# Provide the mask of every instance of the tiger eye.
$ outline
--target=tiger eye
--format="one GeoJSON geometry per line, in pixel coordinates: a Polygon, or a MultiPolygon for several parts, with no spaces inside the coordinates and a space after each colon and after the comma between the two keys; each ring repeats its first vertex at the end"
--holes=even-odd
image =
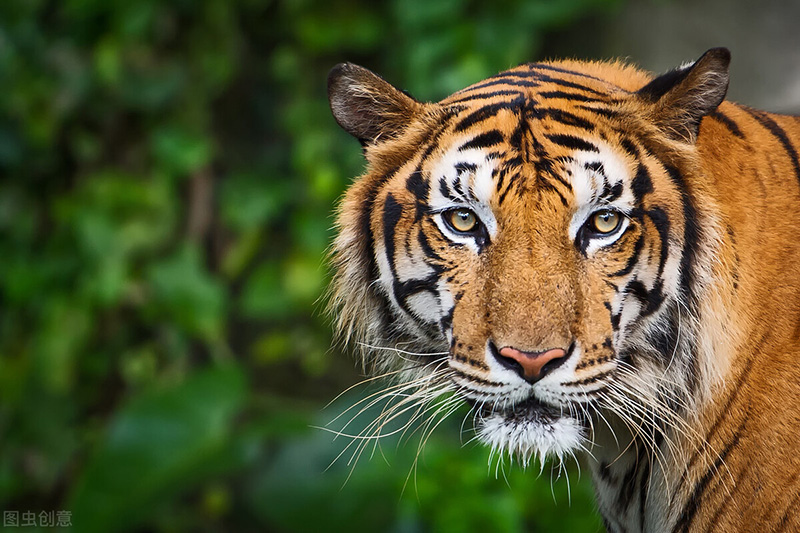
{"type": "Polygon", "coordinates": [[[592,217],[591,221],[593,230],[597,233],[602,234],[608,234],[613,232],[619,227],[621,220],[620,214],[614,210],[605,209],[595,213],[592,217]]]}
{"type": "Polygon", "coordinates": [[[475,230],[478,224],[477,216],[471,211],[467,209],[456,209],[447,213],[447,218],[452,228],[459,232],[463,232],[466,233],[475,230]]]}

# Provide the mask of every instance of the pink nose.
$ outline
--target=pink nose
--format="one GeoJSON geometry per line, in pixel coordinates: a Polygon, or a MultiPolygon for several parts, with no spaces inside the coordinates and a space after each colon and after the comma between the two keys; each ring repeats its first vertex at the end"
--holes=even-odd
{"type": "Polygon", "coordinates": [[[517,363],[521,368],[523,377],[529,381],[534,381],[539,379],[545,375],[550,369],[555,368],[557,364],[550,365],[547,369],[545,367],[548,363],[564,359],[566,355],[565,349],[555,348],[540,352],[526,352],[510,347],[504,347],[499,350],[501,356],[517,363]]]}

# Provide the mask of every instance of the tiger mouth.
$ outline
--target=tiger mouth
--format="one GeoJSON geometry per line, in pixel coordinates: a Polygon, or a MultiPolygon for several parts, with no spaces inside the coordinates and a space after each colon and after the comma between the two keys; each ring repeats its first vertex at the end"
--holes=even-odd
{"type": "MultiPolygon", "coordinates": [[[[479,417],[484,419],[495,416],[501,416],[507,424],[532,423],[551,423],[563,417],[560,409],[555,408],[540,401],[533,394],[527,399],[508,406],[494,406],[489,403],[485,403],[479,407],[479,417]]],[[[470,400],[470,404],[474,407],[477,405],[477,401],[470,400]]]]}

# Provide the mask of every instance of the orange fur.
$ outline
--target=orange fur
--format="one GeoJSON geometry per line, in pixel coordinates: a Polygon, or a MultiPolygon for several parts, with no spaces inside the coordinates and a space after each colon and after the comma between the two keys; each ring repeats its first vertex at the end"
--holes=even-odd
{"type": "Polygon", "coordinates": [[[800,529],[800,348],[796,347],[800,328],[800,162],[800,121],[721,102],[727,88],[727,51],[711,50],[690,67],[657,78],[622,63],[568,61],[524,65],[463,90],[435,104],[416,102],[362,68],[344,64],[332,71],[328,90],[337,121],[364,144],[369,169],[348,190],[339,211],[332,304],[344,336],[372,345],[448,354],[438,359],[421,355],[411,362],[367,350],[364,357],[379,369],[402,368],[411,377],[432,360],[443,369],[435,379],[472,403],[483,440],[527,462],[533,455],[562,457],[587,447],[600,507],[609,531],[788,531],[800,529]],[[571,354],[534,381],[524,381],[514,363],[496,353],[504,345],[532,356],[557,347],[571,354]],[[444,219],[453,209],[467,209],[482,221],[472,234],[455,233],[444,219]],[[621,213],[624,224],[606,236],[592,230],[591,217],[605,208],[621,213]]]}

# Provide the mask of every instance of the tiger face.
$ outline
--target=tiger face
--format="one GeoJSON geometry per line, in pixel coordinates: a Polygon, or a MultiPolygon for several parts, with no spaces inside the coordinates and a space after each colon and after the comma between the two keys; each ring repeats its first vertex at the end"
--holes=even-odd
{"type": "Polygon", "coordinates": [[[696,355],[701,344],[696,317],[713,264],[715,233],[712,205],[695,202],[703,186],[684,178],[699,173],[695,143],[701,119],[714,111],[726,95],[729,54],[714,48],[694,63],[655,79],[622,65],[568,62],[527,64],[480,82],[436,103],[419,103],[363,68],[341,64],[329,76],[329,98],[336,121],[363,144],[369,169],[348,190],[340,209],[334,255],[333,305],[339,314],[339,330],[369,347],[365,356],[379,369],[400,369],[405,379],[442,385],[473,406],[479,436],[489,445],[527,462],[533,457],[562,456],[593,446],[597,423],[635,425],[648,416],[667,424],[702,395],[709,375],[719,370],[696,355]],[[403,348],[403,357],[381,348],[403,348]]]}

